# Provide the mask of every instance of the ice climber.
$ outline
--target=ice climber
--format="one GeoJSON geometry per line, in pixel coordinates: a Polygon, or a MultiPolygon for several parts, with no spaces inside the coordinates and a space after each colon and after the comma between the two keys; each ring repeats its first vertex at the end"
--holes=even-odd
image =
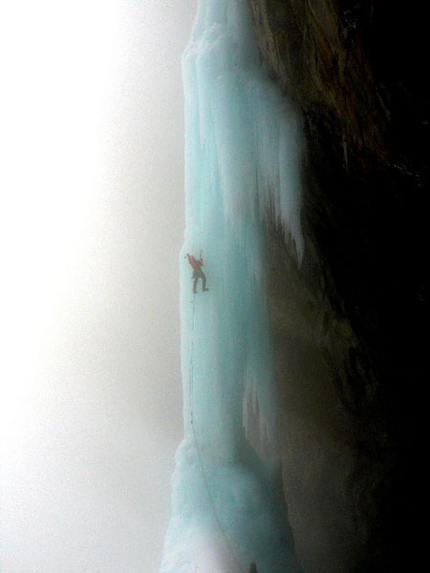
{"type": "Polygon", "coordinates": [[[198,261],[193,255],[187,254],[186,256],[189,262],[193,269],[193,273],[192,277],[193,281],[193,293],[196,294],[197,292],[197,285],[199,278],[202,280],[202,291],[204,292],[210,290],[206,286],[206,277],[203,271],[202,272],[202,267],[204,263],[201,255],[198,261]]]}
{"type": "Polygon", "coordinates": [[[252,562],[250,566],[249,573],[258,573],[257,566],[256,568],[256,563],[254,562],[252,562]]]}

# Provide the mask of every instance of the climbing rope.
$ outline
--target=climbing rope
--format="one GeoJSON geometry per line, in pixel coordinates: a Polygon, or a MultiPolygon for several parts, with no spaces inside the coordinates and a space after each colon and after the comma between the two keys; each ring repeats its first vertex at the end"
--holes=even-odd
{"type": "Polygon", "coordinates": [[[237,567],[238,573],[243,573],[241,564],[237,558],[236,554],[218,514],[213,497],[210,490],[209,482],[206,471],[204,466],[202,453],[198,442],[194,419],[194,409],[193,405],[194,401],[193,396],[194,390],[193,386],[194,382],[194,364],[193,360],[194,350],[194,336],[195,314],[195,294],[192,303],[193,310],[192,311],[191,347],[190,360],[190,390],[189,394],[190,398],[190,423],[194,441],[200,466],[208,497],[218,526],[224,539],[224,541],[237,567]]]}

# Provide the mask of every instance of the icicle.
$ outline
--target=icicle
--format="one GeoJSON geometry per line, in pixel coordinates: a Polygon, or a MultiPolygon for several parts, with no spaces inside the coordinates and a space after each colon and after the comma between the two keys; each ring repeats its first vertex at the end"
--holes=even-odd
{"type": "Polygon", "coordinates": [[[348,173],[349,168],[348,159],[348,148],[346,138],[346,136],[344,132],[342,134],[342,139],[343,155],[345,168],[348,173]]]}

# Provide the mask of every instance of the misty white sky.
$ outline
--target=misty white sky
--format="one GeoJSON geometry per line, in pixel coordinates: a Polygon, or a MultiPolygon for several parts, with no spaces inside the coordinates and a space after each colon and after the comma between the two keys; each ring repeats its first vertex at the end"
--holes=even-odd
{"type": "Polygon", "coordinates": [[[0,225],[1,241],[2,366],[1,377],[2,573],[155,573],[158,569],[170,511],[170,484],[174,452],[182,436],[179,324],[178,262],[183,233],[183,100],[180,58],[189,37],[197,0],[38,0],[22,0],[0,9],[0,43],[1,77],[0,104],[2,160],[0,225]]]}

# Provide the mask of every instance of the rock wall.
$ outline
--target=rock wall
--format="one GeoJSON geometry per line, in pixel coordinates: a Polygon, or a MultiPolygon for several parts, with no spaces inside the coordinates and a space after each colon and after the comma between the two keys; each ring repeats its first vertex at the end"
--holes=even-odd
{"type": "Polygon", "coordinates": [[[399,7],[386,0],[250,0],[262,55],[275,82],[299,103],[304,114],[308,149],[303,174],[307,189],[303,214],[307,245],[304,261],[300,267],[282,229],[272,228],[271,306],[278,367],[284,411],[280,435],[284,450],[284,483],[299,555],[306,573],[403,571],[414,555],[416,511],[424,494],[417,483],[417,457],[426,413],[422,409],[427,370],[425,329],[428,323],[428,230],[426,206],[429,178],[429,123],[430,95],[424,65],[430,35],[425,30],[425,6],[399,7]]]}

